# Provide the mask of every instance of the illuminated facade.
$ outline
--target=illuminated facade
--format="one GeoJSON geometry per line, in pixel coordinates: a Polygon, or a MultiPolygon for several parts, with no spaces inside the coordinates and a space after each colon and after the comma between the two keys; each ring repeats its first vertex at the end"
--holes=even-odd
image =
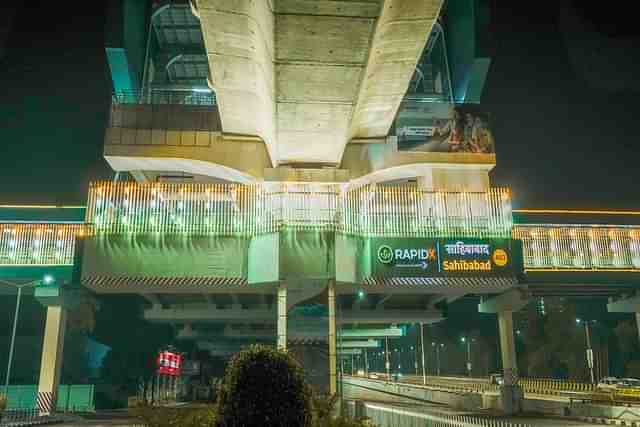
{"type": "MultiPolygon", "coordinates": [[[[468,294],[484,296],[478,310],[499,316],[506,387],[517,385],[511,315],[525,304],[530,293],[586,292],[582,285],[566,286],[571,274],[579,283],[593,281],[602,296],[628,294],[640,268],[640,228],[635,224],[538,220],[522,220],[512,209],[509,189],[492,188],[488,174],[495,165],[495,146],[488,116],[478,105],[490,60],[487,56],[485,0],[421,0],[307,2],[139,1],[112,1],[106,49],[114,90],[103,155],[115,172],[113,181],[91,183],[83,219],[70,223],[20,215],[0,217],[0,272],[9,276],[39,276],[47,266],[68,267],[64,281],[100,293],[141,294],[147,301],[146,320],[174,324],[178,340],[189,339],[214,356],[229,356],[248,341],[260,341],[290,349],[320,377],[314,379],[334,393],[337,389],[338,335],[352,339],[397,337],[398,324],[441,322],[448,304],[468,294]],[[327,354],[325,360],[312,360],[316,353],[327,354]]],[[[64,322],[63,294],[46,291],[54,334],[64,322]]],[[[42,390],[55,389],[55,374],[42,390]]],[[[363,350],[350,347],[349,356],[363,350]]]]}

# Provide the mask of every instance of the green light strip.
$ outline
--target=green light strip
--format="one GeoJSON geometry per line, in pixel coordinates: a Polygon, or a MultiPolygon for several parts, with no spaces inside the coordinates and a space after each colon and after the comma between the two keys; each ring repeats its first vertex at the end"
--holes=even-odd
{"type": "Polygon", "coordinates": [[[336,184],[265,183],[256,185],[156,183],[148,184],[102,182],[90,185],[86,222],[92,224],[95,233],[104,234],[137,233],[175,233],[225,235],[253,235],[277,232],[284,228],[319,230],[334,230],[348,235],[432,237],[446,236],[469,237],[510,237],[512,224],[510,198],[508,190],[492,189],[484,193],[423,191],[414,186],[394,187],[369,186],[345,192],[336,184]]]}

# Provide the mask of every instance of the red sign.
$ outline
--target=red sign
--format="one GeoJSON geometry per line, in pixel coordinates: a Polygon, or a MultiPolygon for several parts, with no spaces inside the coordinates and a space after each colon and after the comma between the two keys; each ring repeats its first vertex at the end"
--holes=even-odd
{"type": "Polygon", "coordinates": [[[179,354],[167,351],[163,351],[159,353],[157,360],[158,374],[164,375],[177,376],[181,375],[182,356],[179,354]]]}

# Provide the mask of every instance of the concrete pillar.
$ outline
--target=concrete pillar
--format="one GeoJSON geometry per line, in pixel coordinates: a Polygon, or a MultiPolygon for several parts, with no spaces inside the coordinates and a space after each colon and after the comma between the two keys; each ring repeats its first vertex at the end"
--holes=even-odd
{"type": "Polygon", "coordinates": [[[523,395],[521,389],[518,385],[519,375],[518,377],[517,358],[515,343],[513,325],[513,312],[508,310],[497,312],[498,317],[500,340],[501,356],[503,367],[503,384],[500,391],[501,393],[502,407],[505,414],[513,414],[521,411],[523,395]]]}
{"type": "Polygon", "coordinates": [[[47,306],[47,311],[40,371],[37,402],[40,414],[49,414],[54,411],[56,406],[57,394],[60,378],[63,359],[63,352],[66,324],[66,309],[59,305],[47,306]]]}
{"type": "Polygon", "coordinates": [[[287,347],[287,289],[284,284],[280,284],[278,288],[277,309],[278,313],[277,326],[277,348],[280,350],[286,351],[287,347]]]}
{"type": "Polygon", "coordinates": [[[517,364],[513,326],[513,312],[509,311],[503,311],[498,313],[499,332],[500,338],[501,354],[504,376],[504,385],[513,385],[517,384],[518,377],[517,370],[517,364]]]}
{"type": "Polygon", "coordinates": [[[329,346],[329,374],[330,378],[329,383],[329,390],[331,396],[337,394],[337,350],[336,339],[337,335],[336,330],[336,305],[335,282],[330,279],[328,287],[328,300],[329,322],[328,340],[329,346]]]}
{"type": "Polygon", "coordinates": [[[501,402],[504,413],[509,414],[520,412],[523,398],[522,390],[518,385],[517,359],[516,354],[513,321],[513,313],[525,306],[528,300],[528,293],[525,289],[515,288],[495,297],[487,300],[483,300],[478,306],[479,312],[497,314],[498,318],[501,353],[502,358],[504,383],[501,387],[501,402]]]}

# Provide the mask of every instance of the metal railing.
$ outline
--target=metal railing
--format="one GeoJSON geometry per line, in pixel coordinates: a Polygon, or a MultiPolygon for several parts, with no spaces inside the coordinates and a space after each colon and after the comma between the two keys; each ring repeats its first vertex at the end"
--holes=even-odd
{"type": "Polygon", "coordinates": [[[636,226],[582,225],[567,225],[538,224],[534,225],[516,225],[513,229],[513,238],[522,240],[525,270],[640,270],[640,227],[636,226]]]}
{"type": "Polygon", "coordinates": [[[145,93],[140,91],[121,91],[117,92],[112,95],[112,100],[115,105],[174,105],[197,106],[216,106],[216,97],[214,92],[203,90],[151,90],[145,93]]]}
{"type": "Polygon", "coordinates": [[[25,265],[29,266],[48,265],[73,265],[76,238],[84,235],[86,231],[84,224],[34,223],[0,223],[0,265],[25,265]]]}
{"type": "Polygon", "coordinates": [[[529,424],[516,422],[490,417],[484,417],[469,415],[460,415],[433,411],[425,412],[412,411],[408,408],[388,406],[372,403],[365,402],[363,405],[362,415],[371,421],[373,425],[384,427],[390,426],[397,427],[423,425],[427,425],[437,427],[491,427],[495,426],[506,427],[533,427],[529,424]]]}
{"type": "Polygon", "coordinates": [[[343,194],[343,217],[340,230],[347,234],[375,236],[443,237],[448,236],[485,238],[489,237],[510,238],[512,225],[510,192],[506,189],[490,189],[485,192],[426,191],[413,186],[392,187],[366,186],[343,194]]]}
{"type": "Polygon", "coordinates": [[[94,232],[99,234],[124,233],[178,233],[224,235],[252,235],[276,232],[283,228],[326,230],[361,236],[436,237],[440,236],[509,238],[511,231],[510,198],[507,190],[490,190],[486,193],[450,192],[435,192],[423,191],[411,186],[390,188],[368,187],[347,191],[338,184],[318,184],[268,183],[251,185],[229,184],[208,184],[99,182],[90,185],[86,222],[92,225],[94,232]]]}

